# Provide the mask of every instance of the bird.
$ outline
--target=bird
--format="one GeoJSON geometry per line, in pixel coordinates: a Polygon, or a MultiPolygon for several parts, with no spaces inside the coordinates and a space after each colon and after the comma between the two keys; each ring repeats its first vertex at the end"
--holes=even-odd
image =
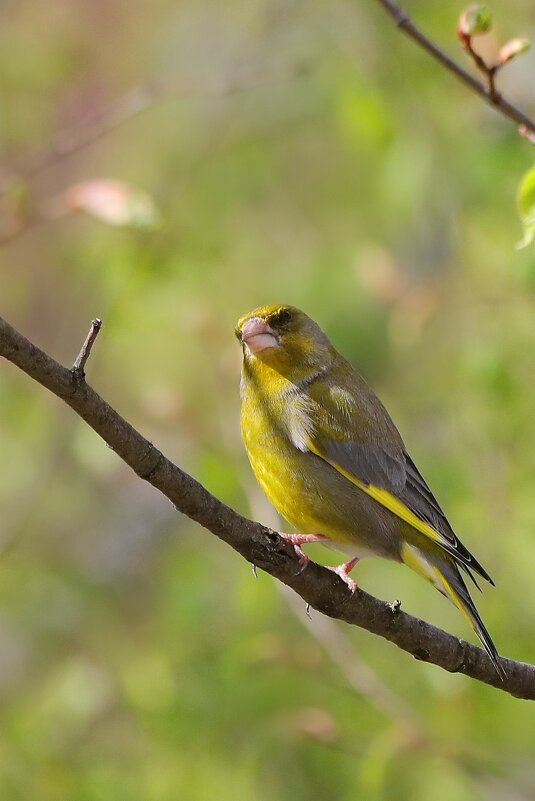
{"type": "Polygon", "coordinates": [[[317,323],[294,305],[263,305],[240,317],[234,332],[243,350],[240,390],[242,439],[255,477],[273,507],[298,532],[280,535],[294,546],[304,569],[308,559],[301,546],[310,542],[320,542],[350,557],[343,563],[332,568],[354,593],[357,585],[349,573],[362,557],[379,556],[404,564],[426,579],[458,608],[478,636],[500,678],[506,676],[495,646],[480,616],[463,579],[462,572],[480,589],[474,574],[495,585],[488,573],[457,537],[430,488],[406,450],[405,444],[388,412],[367,382],[334,347],[317,323]]]}

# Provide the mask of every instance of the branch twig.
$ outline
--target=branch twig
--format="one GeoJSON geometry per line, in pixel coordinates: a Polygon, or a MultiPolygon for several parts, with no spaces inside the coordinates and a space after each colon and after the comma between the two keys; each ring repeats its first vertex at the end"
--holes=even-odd
{"type": "MultiPolygon", "coordinates": [[[[398,725],[415,741],[422,742],[428,739],[423,723],[403,699],[383,683],[377,674],[363,659],[352,645],[347,635],[335,621],[325,616],[310,616],[308,604],[304,607],[300,599],[282,583],[277,586],[281,596],[292,613],[321,645],[330,659],[344,674],[349,685],[372,706],[398,725]]],[[[266,520],[268,525],[276,527],[279,521],[276,513],[258,487],[253,489],[250,482],[243,482],[243,489],[253,515],[266,520]]]]}
{"type": "Polygon", "coordinates": [[[495,85],[495,80],[499,65],[489,65],[477,51],[473,48],[471,36],[464,47],[476,66],[485,77],[487,84],[487,93],[490,101],[495,105],[499,99],[499,94],[495,85]]]}
{"type": "Polygon", "coordinates": [[[501,681],[484,651],[400,610],[393,612],[390,605],[360,590],[351,595],[343,581],[329,570],[311,562],[302,570],[293,548],[271,529],[242,517],[212,495],[198,482],[175,465],[125,420],[85,382],[73,382],[71,370],[61,365],[0,318],[0,354],[65,402],[86,421],[135,473],[163,493],[179,511],[202,525],[239,552],[243,557],[288,585],[313,607],[326,615],[359,626],[392,642],[418,659],[435,664],[450,672],[462,673],[520,698],[535,700],[535,666],[502,658],[506,678],[501,681]]]}
{"type": "Polygon", "coordinates": [[[422,724],[415,713],[402,698],[398,696],[382,682],[372,669],[366,664],[334,621],[326,616],[310,618],[295,594],[288,591],[286,587],[281,587],[281,594],[295,615],[322,646],[331,659],[345,675],[350,686],[385,716],[405,729],[414,740],[425,741],[426,733],[422,724]]]}
{"type": "Polygon", "coordinates": [[[309,69],[308,63],[295,63],[291,69],[281,75],[261,67],[242,70],[235,74],[227,77],[219,75],[208,81],[188,84],[174,84],[158,80],[148,81],[132,89],[111,103],[101,111],[73,126],[57,132],[51,142],[39,150],[21,157],[23,162],[3,176],[0,173],[0,197],[5,194],[14,180],[28,181],[60,162],[71,157],[132,120],[162,101],[173,100],[177,98],[196,97],[219,98],[228,97],[260,88],[270,80],[291,79],[307,73],[309,69]]]}
{"type": "MultiPolygon", "coordinates": [[[[433,42],[414,24],[401,6],[393,0],[377,0],[393,20],[397,27],[442,65],[489,104],[505,116],[513,121],[526,132],[535,135],[535,121],[526,114],[504,98],[494,87],[494,75],[488,76],[488,67],[485,63],[484,71],[488,79],[488,86],[486,86],[469,73],[433,42]]],[[[529,136],[523,133],[526,138],[531,141],[529,136]]],[[[472,54],[473,58],[478,54],[472,54]]]]}
{"type": "Polygon", "coordinates": [[[103,136],[126,123],[154,105],[155,102],[164,96],[164,89],[161,84],[154,82],[144,84],[134,88],[98,114],[87,119],[75,127],[59,131],[50,144],[35,152],[24,157],[24,163],[14,176],[10,175],[4,177],[0,183],[0,195],[5,193],[14,177],[28,180],[38,175],[53,164],[61,161],[95,142],[103,136]]]}
{"type": "Polygon", "coordinates": [[[209,81],[177,85],[154,81],[140,85],[115,101],[99,113],[86,119],[75,126],[58,132],[49,144],[37,151],[21,157],[20,162],[0,172],[0,222],[0,247],[10,243],[28,231],[51,221],[57,217],[46,205],[35,201],[30,197],[26,198],[23,208],[13,207],[8,193],[15,187],[24,187],[40,174],[54,167],[62,161],[75,155],[159,103],[185,97],[196,98],[203,97],[217,99],[231,97],[267,86],[274,81],[298,79],[310,71],[311,65],[305,62],[297,62],[284,72],[277,72],[261,67],[242,70],[227,77],[218,76],[209,81]]]}
{"type": "Polygon", "coordinates": [[[79,379],[83,379],[85,375],[85,366],[90,355],[94,343],[102,326],[102,322],[99,318],[95,318],[91,323],[89,331],[82,347],[71,369],[72,374],[77,376],[79,379]]]}

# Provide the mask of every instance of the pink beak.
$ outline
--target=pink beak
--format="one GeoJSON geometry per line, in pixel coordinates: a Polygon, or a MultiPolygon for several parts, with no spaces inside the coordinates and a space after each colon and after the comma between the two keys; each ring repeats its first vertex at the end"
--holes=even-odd
{"type": "Polygon", "coordinates": [[[246,345],[250,353],[255,354],[267,348],[275,347],[279,344],[275,333],[265,321],[259,318],[253,317],[246,321],[242,328],[241,336],[242,340],[246,345]]]}

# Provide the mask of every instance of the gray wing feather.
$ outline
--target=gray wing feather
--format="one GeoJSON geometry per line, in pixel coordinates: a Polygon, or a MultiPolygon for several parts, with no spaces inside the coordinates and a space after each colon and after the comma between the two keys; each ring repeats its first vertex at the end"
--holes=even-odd
{"type": "Polygon", "coordinates": [[[398,456],[388,452],[383,447],[343,440],[335,440],[331,438],[322,438],[317,440],[320,452],[324,453],[328,459],[334,462],[346,471],[366,484],[372,484],[388,490],[396,494],[403,489],[406,482],[406,473],[405,460],[402,453],[398,456]]]}
{"type": "Polygon", "coordinates": [[[444,547],[466,571],[471,577],[470,568],[492,584],[492,580],[488,574],[456,536],[439,504],[408,454],[401,450],[396,453],[390,452],[378,445],[366,444],[345,440],[336,440],[332,438],[321,438],[316,441],[320,451],[328,459],[364,483],[376,486],[387,490],[404,503],[406,507],[443,536],[445,540],[444,547]]]}
{"type": "Polygon", "coordinates": [[[478,586],[469,569],[470,567],[481,576],[492,584],[494,583],[489,575],[457,537],[453,531],[446,517],[425,481],[409,456],[405,452],[406,473],[407,477],[405,485],[401,493],[397,497],[421,519],[428,523],[446,539],[452,545],[452,554],[466,571],[474,582],[478,586]]]}

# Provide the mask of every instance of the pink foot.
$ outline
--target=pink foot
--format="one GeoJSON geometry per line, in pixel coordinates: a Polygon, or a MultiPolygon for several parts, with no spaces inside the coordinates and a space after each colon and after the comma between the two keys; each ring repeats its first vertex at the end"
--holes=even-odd
{"type": "Polygon", "coordinates": [[[359,558],[355,557],[347,562],[337,566],[331,566],[327,568],[337,574],[346,584],[353,594],[357,588],[357,584],[349,575],[349,573],[358,562],[359,558]]]}
{"type": "Polygon", "coordinates": [[[320,542],[328,539],[322,535],[316,534],[290,534],[279,532],[279,536],[289,543],[293,545],[301,566],[300,573],[304,570],[309,561],[309,558],[306,553],[302,550],[301,545],[314,542],[320,542]]]}

